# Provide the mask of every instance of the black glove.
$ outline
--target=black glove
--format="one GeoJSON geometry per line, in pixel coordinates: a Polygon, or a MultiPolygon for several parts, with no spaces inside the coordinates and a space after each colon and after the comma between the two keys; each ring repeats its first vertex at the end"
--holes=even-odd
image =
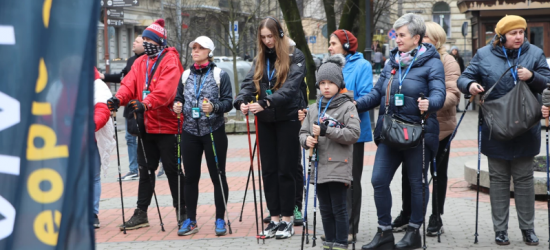
{"type": "Polygon", "coordinates": [[[548,88],[544,90],[542,94],[542,101],[544,106],[550,107],[550,88],[549,90],[548,88]]]}
{"type": "Polygon", "coordinates": [[[319,125],[320,127],[320,136],[325,136],[326,134],[326,133],[328,126],[329,122],[327,121],[324,122],[319,125]]]}
{"type": "Polygon", "coordinates": [[[113,96],[113,97],[107,100],[107,105],[110,111],[115,112],[117,111],[120,106],[120,100],[115,97],[117,96],[113,96]]]}
{"type": "Polygon", "coordinates": [[[145,105],[137,100],[132,100],[129,102],[129,106],[133,108],[136,112],[143,113],[145,110],[145,105]]]}

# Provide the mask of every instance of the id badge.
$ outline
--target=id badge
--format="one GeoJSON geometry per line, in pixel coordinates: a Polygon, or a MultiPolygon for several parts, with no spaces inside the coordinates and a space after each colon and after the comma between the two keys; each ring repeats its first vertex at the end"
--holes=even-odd
{"type": "Polygon", "coordinates": [[[143,95],[142,100],[145,99],[148,94],[150,94],[150,91],[146,90],[145,89],[142,93],[142,97],[143,95]]]}
{"type": "Polygon", "coordinates": [[[192,110],[192,118],[196,119],[200,118],[200,109],[197,107],[193,107],[192,110]]]}
{"type": "Polygon", "coordinates": [[[403,106],[404,104],[404,94],[396,94],[394,95],[395,101],[395,106],[403,106]]]}
{"type": "Polygon", "coordinates": [[[266,93],[268,96],[272,94],[272,90],[271,89],[267,89],[269,90],[266,90],[266,93]]]}

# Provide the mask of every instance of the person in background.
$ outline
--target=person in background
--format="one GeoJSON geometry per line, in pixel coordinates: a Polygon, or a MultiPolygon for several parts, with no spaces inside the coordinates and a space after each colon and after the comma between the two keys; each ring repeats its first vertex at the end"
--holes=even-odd
{"type": "Polygon", "coordinates": [[[381,70],[381,68],[384,58],[382,53],[380,49],[378,47],[374,55],[374,59],[373,59],[375,66],[375,74],[380,74],[381,70]]]}
{"type": "MultiPolygon", "coordinates": [[[[132,46],[132,50],[135,54],[127,60],[127,64],[122,70],[121,72],[112,74],[103,74],[99,73],[101,78],[105,82],[120,83],[124,77],[129,73],[136,59],[144,55],[145,51],[143,47],[143,39],[141,35],[140,35],[135,38],[132,46]]],[[[135,180],[139,179],[139,175],[137,159],[137,146],[136,137],[129,134],[127,130],[126,131],[125,139],[126,139],[129,161],[129,172],[122,176],[122,180],[135,180]]]]}
{"type": "Polygon", "coordinates": [[[456,46],[452,46],[451,49],[451,55],[454,57],[458,64],[460,68],[460,73],[462,74],[464,72],[465,68],[464,62],[462,57],[460,56],[458,47],[456,46]]]}

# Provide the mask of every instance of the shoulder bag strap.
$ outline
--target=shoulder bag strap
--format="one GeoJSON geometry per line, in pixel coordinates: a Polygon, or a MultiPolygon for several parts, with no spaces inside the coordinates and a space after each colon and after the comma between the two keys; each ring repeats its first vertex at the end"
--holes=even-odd
{"type": "Polygon", "coordinates": [[[481,96],[480,102],[483,102],[489,95],[496,86],[501,80],[511,69],[515,67],[516,66],[511,66],[513,67],[508,68],[495,83],[490,89],[486,91],[486,93],[481,96]]]}
{"type": "MultiPolygon", "coordinates": [[[[159,58],[156,63],[156,67],[152,70],[151,75],[151,76],[148,80],[147,87],[147,91],[149,91],[151,80],[152,80],[155,73],[158,68],[160,67],[160,63],[161,61],[168,52],[166,52],[162,54],[159,58]]],[[[147,68],[146,70],[148,70],[147,68]]]]}

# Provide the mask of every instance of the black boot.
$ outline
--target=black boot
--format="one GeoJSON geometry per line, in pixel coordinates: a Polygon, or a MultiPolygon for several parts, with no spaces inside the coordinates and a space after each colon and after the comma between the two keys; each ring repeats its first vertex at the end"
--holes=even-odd
{"type": "Polygon", "coordinates": [[[435,215],[433,213],[430,217],[428,226],[427,231],[427,235],[430,236],[438,236],[436,235],[441,234],[444,232],[441,218],[439,218],[435,215]]]}
{"type": "Polygon", "coordinates": [[[400,232],[405,230],[408,225],[410,219],[410,215],[406,216],[402,210],[400,213],[393,222],[392,224],[392,228],[394,232],[400,232]]]}
{"type": "Polygon", "coordinates": [[[495,241],[497,245],[508,245],[510,244],[508,236],[507,231],[499,231],[495,232],[495,241]]]}
{"type": "MultiPolygon", "coordinates": [[[[127,230],[137,229],[143,227],[149,227],[148,219],[147,216],[147,212],[144,211],[138,208],[136,208],[134,212],[134,215],[125,223],[126,229],[127,230]]],[[[119,226],[121,231],[125,228],[121,225],[119,226]]]]}
{"type": "Polygon", "coordinates": [[[539,240],[535,233],[533,229],[529,229],[527,230],[522,230],[523,240],[525,243],[526,244],[531,246],[535,246],[539,244],[539,240]]]}
{"type": "Polygon", "coordinates": [[[391,229],[384,231],[380,228],[378,228],[378,230],[372,241],[368,244],[362,246],[361,250],[390,250],[394,249],[394,241],[395,243],[393,232],[391,229]]]}
{"type": "Polygon", "coordinates": [[[415,228],[409,225],[407,228],[406,233],[402,240],[398,242],[395,246],[396,249],[414,249],[421,248],[422,244],[421,239],[420,232],[418,228],[415,228]]]}

